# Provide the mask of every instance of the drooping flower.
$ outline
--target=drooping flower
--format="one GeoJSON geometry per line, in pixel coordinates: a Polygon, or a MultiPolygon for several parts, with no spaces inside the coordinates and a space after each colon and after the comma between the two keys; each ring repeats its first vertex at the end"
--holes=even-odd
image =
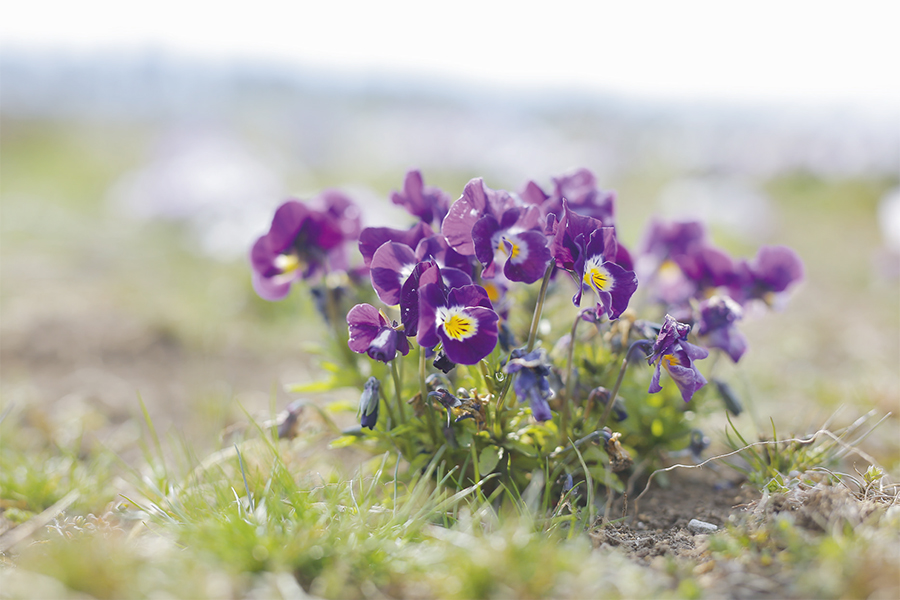
{"type": "Polygon", "coordinates": [[[498,315],[493,309],[486,291],[480,286],[470,285],[445,291],[444,287],[437,283],[426,283],[419,288],[419,294],[417,340],[422,348],[433,348],[440,344],[449,360],[457,364],[471,365],[475,364],[492,352],[498,341],[498,315]]]}
{"type": "Polygon", "coordinates": [[[764,246],[759,249],[755,258],[749,261],[741,261],[737,267],[737,275],[736,280],[730,291],[733,298],[742,303],[752,299],[761,299],[771,304],[775,295],[785,291],[789,287],[802,279],[804,275],[804,269],[803,264],[796,252],[786,246],[764,246]]]}
{"type": "Polygon", "coordinates": [[[384,314],[373,306],[366,304],[355,305],[348,313],[347,318],[349,333],[348,345],[352,351],[359,353],[366,353],[372,359],[387,363],[394,359],[398,350],[403,355],[407,355],[410,349],[408,339],[396,322],[390,322],[384,314]]]}
{"type": "Polygon", "coordinates": [[[509,362],[505,365],[503,371],[511,375],[518,373],[513,382],[513,388],[520,401],[528,400],[531,407],[534,418],[539,421],[546,421],[552,418],[550,407],[548,401],[553,395],[547,377],[552,373],[544,349],[538,349],[526,354],[524,347],[513,350],[509,362]]]}
{"type": "Polygon", "coordinates": [[[726,352],[735,364],[747,350],[747,339],[736,327],[734,323],[742,318],[743,312],[739,304],[727,296],[721,296],[717,295],[701,302],[699,306],[699,318],[697,334],[707,347],[719,348],[726,352]]]}
{"type": "Polygon", "coordinates": [[[338,216],[352,210],[344,203],[350,201],[343,195],[329,196],[322,200],[326,205],[326,211],[315,210],[296,200],[287,201],[276,210],[269,232],[256,240],[250,253],[253,287],[262,298],[273,301],[283,299],[289,292],[291,284],[295,281],[315,277],[327,269],[347,269],[346,257],[343,251],[344,242],[350,239],[356,228],[353,224],[343,224],[338,216]]]}
{"type": "Polygon", "coordinates": [[[394,204],[402,206],[408,211],[419,218],[423,222],[430,225],[436,222],[439,227],[449,209],[452,200],[451,196],[439,188],[431,186],[425,186],[421,173],[417,170],[411,170],[406,173],[404,181],[404,187],[402,192],[392,192],[391,199],[394,204]]]}
{"type": "Polygon", "coordinates": [[[359,412],[361,420],[361,427],[365,428],[374,429],[378,419],[380,399],[380,381],[374,377],[369,377],[360,398],[359,408],[359,412]]]}
{"type": "Polygon", "coordinates": [[[685,402],[689,401],[696,392],[708,382],[695,366],[694,361],[708,357],[708,351],[686,341],[691,329],[690,325],[677,322],[671,315],[666,315],[665,319],[648,360],[648,365],[655,366],[655,370],[648,393],[656,393],[662,390],[659,382],[660,376],[660,366],[664,367],[678,387],[685,402]]]}

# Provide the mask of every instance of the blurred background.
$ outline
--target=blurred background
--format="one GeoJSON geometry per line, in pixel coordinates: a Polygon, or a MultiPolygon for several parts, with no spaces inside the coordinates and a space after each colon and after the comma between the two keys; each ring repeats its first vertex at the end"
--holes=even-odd
{"type": "Polygon", "coordinates": [[[805,261],[807,278],[780,312],[749,316],[742,324],[751,348],[740,364],[740,389],[761,431],[772,415],[781,432],[802,434],[817,429],[838,410],[833,426],[844,425],[871,411],[894,414],[865,448],[894,469],[898,468],[900,378],[900,82],[896,75],[896,9],[888,2],[856,2],[852,12],[810,3],[757,2],[744,8],[715,2],[625,3],[560,2],[530,11],[520,3],[459,1],[449,7],[408,1],[306,3],[256,2],[237,11],[217,3],[164,1],[137,5],[90,0],[77,3],[33,2],[4,6],[0,39],[0,407],[33,432],[33,444],[93,444],[126,449],[139,437],[140,396],[158,428],[213,448],[222,429],[250,412],[280,409],[290,400],[283,384],[318,380],[315,351],[323,329],[307,295],[297,289],[284,303],[265,303],[253,294],[246,255],[254,239],[266,231],[274,208],[287,197],[309,198],[325,187],[341,187],[364,207],[365,225],[407,226],[410,220],[386,199],[412,167],[457,198],[467,180],[481,175],[490,187],[518,191],[530,178],[542,185],[571,168],[589,167],[603,188],[616,190],[620,238],[637,249],[650,215],[707,220],[716,242],[737,257],[752,257],[760,244],[789,244],[805,261]]]}

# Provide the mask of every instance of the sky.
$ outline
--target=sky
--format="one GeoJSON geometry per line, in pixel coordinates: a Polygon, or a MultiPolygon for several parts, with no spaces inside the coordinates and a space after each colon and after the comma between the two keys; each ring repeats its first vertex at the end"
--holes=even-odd
{"type": "Polygon", "coordinates": [[[269,60],[338,72],[436,77],[536,89],[558,87],[633,95],[656,99],[697,99],[805,104],[837,103],[900,110],[900,2],[857,0],[843,3],[796,1],[725,2],[718,0],[595,2],[559,0],[553,3],[499,0],[439,2],[400,0],[349,1],[255,0],[227,8],[221,1],[161,0],[143,3],[114,0],[5,0],[0,11],[0,48],[59,51],[77,56],[147,49],[199,60],[269,60]]]}

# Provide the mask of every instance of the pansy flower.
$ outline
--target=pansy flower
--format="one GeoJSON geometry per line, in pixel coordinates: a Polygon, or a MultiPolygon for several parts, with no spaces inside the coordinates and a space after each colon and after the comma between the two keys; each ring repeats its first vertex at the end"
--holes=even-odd
{"type": "Polygon", "coordinates": [[[804,270],[802,262],[797,254],[790,248],[783,246],[764,246],[759,249],[756,257],[750,261],[741,261],[738,266],[736,280],[730,290],[733,297],[742,303],[751,299],[761,299],[771,304],[775,295],[785,291],[789,287],[803,278],[804,270]]]}
{"type": "Polygon", "coordinates": [[[740,305],[729,297],[717,295],[701,302],[699,306],[699,318],[697,334],[707,347],[719,348],[726,352],[736,364],[747,349],[747,338],[733,325],[736,321],[741,319],[743,315],[740,305]]]}
{"type": "Polygon", "coordinates": [[[637,278],[633,271],[627,270],[615,262],[618,246],[613,227],[605,227],[596,219],[573,213],[564,201],[563,217],[558,226],[550,247],[557,266],[571,272],[578,288],[573,300],[574,305],[579,306],[584,289],[593,289],[597,295],[597,310],[600,315],[607,314],[610,319],[616,319],[627,307],[629,301],[637,287],[637,278]]]}
{"type": "MultiPolygon", "coordinates": [[[[491,215],[499,222],[506,210],[518,206],[515,197],[505,190],[494,190],[486,186],[481,178],[472,179],[465,187],[462,196],[453,203],[442,223],[441,230],[451,248],[465,256],[475,256],[475,245],[473,239],[473,227],[484,215],[491,215]]],[[[529,207],[527,225],[522,229],[529,229],[538,224],[540,216],[537,207],[529,207]]]]}
{"type": "Polygon", "coordinates": [[[503,273],[508,280],[529,283],[533,283],[542,278],[551,257],[546,238],[540,230],[540,212],[533,208],[513,207],[506,210],[499,221],[494,215],[486,214],[473,225],[472,234],[476,257],[485,266],[481,276],[493,279],[497,263],[504,260],[503,273]]]}
{"type": "Polygon", "coordinates": [[[343,244],[348,238],[338,219],[328,212],[315,210],[296,200],[290,200],[281,205],[276,211],[268,233],[257,239],[250,252],[253,288],[265,300],[280,300],[288,295],[292,282],[313,277],[327,269],[346,269],[346,258],[343,252],[343,244]]]}
{"type": "Polygon", "coordinates": [[[665,368],[678,387],[685,402],[689,401],[696,392],[706,384],[706,380],[693,363],[708,356],[708,351],[686,341],[691,329],[690,325],[677,322],[672,316],[667,314],[648,359],[648,364],[656,367],[648,392],[653,393],[661,392],[660,377],[660,367],[665,368]]]}
{"type": "Polygon", "coordinates": [[[548,401],[553,395],[547,377],[552,373],[544,349],[538,349],[526,354],[523,348],[514,349],[509,360],[503,371],[511,375],[518,373],[513,383],[513,387],[519,401],[528,400],[531,407],[534,418],[539,421],[546,421],[552,418],[550,407],[548,401]]]}
{"type": "Polygon", "coordinates": [[[529,182],[520,194],[527,203],[539,204],[544,215],[555,214],[558,221],[563,215],[563,200],[567,201],[570,211],[602,221],[605,226],[614,226],[615,193],[598,189],[595,175],[589,169],[580,168],[553,178],[554,190],[550,195],[546,194],[533,182],[529,182]]]}
{"type": "Polygon", "coordinates": [[[695,285],[696,289],[695,295],[702,297],[711,294],[716,288],[734,285],[738,277],[735,263],[727,253],[709,244],[701,243],[690,246],[685,253],[673,256],[673,260],[680,268],[688,280],[695,285]]]}
{"type": "Polygon", "coordinates": [[[386,242],[394,242],[403,244],[414,250],[421,240],[433,236],[434,232],[428,224],[420,221],[407,230],[403,230],[384,227],[370,227],[363,229],[359,236],[359,250],[363,257],[365,266],[369,267],[376,251],[386,242]]]}
{"type": "Polygon", "coordinates": [[[425,186],[421,173],[417,170],[410,170],[405,176],[403,192],[392,192],[391,199],[394,204],[405,207],[407,211],[416,216],[423,222],[430,225],[434,223],[440,224],[448,212],[452,199],[447,193],[440,189],[432,186],[425,186]]]}
{"type": "Polygon", "coordinates": [[[494,311],[485,289],[476,285],[469,285],[445,291],[444,287],[437,283],[426,283],[419,288],[419,294],[417,340],[422,348],[433,348],[440,343],[449,361],[457,364],[474,365],[491,353],[498,342],[498,314],[494,311]]]}
{"type": "Polygon", "coordinates": [[[372,359],[387,363],[394,359],[398,350],[403,355],[408,354],[410,347],[407,337],[396,322],[389,322],[386,316],[376,308],[368,304],[360,304],[355,306],[348,312],[347,319],[349,331],[349,337],[348,344],[351,350],[358,353],[366,353],[372,359]]]}

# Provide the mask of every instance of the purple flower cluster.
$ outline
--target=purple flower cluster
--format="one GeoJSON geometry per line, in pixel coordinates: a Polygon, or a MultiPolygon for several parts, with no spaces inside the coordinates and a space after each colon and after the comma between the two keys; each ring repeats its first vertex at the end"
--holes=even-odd
{"type": "Polygon", "coordinates": [[[612,196],[598,191],[591,172],[584,170],[554,180],[557,189],[547,195],[532,181],[521,195],[489,188],[480,177],[467,183],[460,198],[450,205],[449,196],[437,188],[426,186],[418,170],[407,173],[403,191],[392,194],[393,202],[408,209],[418,220],[410,229],[366,228],[359,234],[359,248],[376,294],[385,305],[399,306],[400,321],[393,324],[375,308],[364,304],[354,308],[348,316],[353,350],[387,362],[408,350],[408,343],[399,342],[399,336],[415,337],[419,346],[431,350],[440,347],[449,362],[472,365],[490,354],[498,342],[501,317],[505,317],[505,291],[516,283],[530,284],[542,279],[551,264],[571,272],[578,288],[574,302],[579,305],[583,290],[595,290],[599,314],[615,320],[624,310],[637,285],[627,252],[616,241],[614,228],[598,218],[612,219],[612,196]],[[583,215],[568,207],[564,194],[569,194],[583,215]],[[440,223],[440,234],[432,227],[440,223]]]}
{"type": "Polygon", "coordinates": [[[734,324],[743,317],[743,307],[756,299],[772,306],[781,294],[803,278],[803,265],[797,254],[785,246],[762,246],[753,260],[735,260],[728,253],[710,243],[705,227],[699,221],[665,223],[655,220],[650,226],[638,266],[653,297],[666,307],[667,312],[684,322],[699,324],[697,334],[708,347],[722,349],[736,363],[747,349],[747,341],[734,324]]]}

